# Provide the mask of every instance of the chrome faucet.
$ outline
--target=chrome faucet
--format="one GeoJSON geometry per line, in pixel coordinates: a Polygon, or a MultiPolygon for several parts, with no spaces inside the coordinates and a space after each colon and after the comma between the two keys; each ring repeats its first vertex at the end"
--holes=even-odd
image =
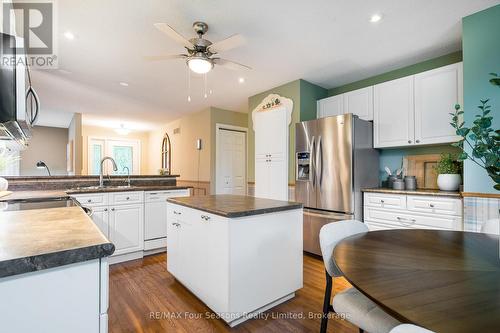
{"type": "Polygon", "coordinates": [[[116,171],[118,170],[116,163],[114,159],[110,157],[105,157],[101,159],[100,166],[99,183],[99,187],[103,187],[103,164],[105,160],[109,160],[112,162],[113,166],[113,170],[116,171]]]}
{"type": "Polygon", "coordinates": [[[128,167],[126,166],[124,166],[122,170],[125,171],[126,169],[127,173],[127,186],[129,187],[131,186],[130,177],[130,171],[128,167]]]}

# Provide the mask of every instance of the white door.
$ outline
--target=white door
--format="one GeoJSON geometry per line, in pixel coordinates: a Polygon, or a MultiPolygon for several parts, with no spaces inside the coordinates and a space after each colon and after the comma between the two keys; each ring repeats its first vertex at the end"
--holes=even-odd
{"type": "Polygon", "coordinates": [[[358,116],[361,119],[369,121],[373,120],[373,86],[368,87],[352,91],[343,94],[344,98],[343,103],[344,109],[344,113],[351,113],[358,116]]]}
{"type": "Polygon", "coordinates": [[[216,180],[217,183],[216,194],[227,194],[246,195],[246,133],[244,132],[219,128],[218,132],[219,138],[219,144],[217,158],[218,156],[216,180]]]}
{"type": "Polygon", "coordinates": [[[93,221],[100,230],[106,237],[107,238],[109,238],[109,216],[108,207],[93,207],[92,210],[93,211],[92,218],[93,221]]]}
{"type": "Polygon", "coordinates": [[[403,78],[382,83],[374,86],[374,148],[406,146],[414,144],[414,80],[413,76],[403,78]]]}
{"type": "Polygon", "coordinates": [[[128,205],[115,206],[111,208],[110,223],[110,240],[115,246],[115,251],[114,255],[118,255],[143,250],[144,234],[144,204],[132,204],[128,205]]]}
{"type": "Polygon", "coordinates": [[[451,119],[450,113],[454,112],[454,107],[457,103],[463,105],[462,63],[457,63],[428,71],[415,75],[415,144],[426,144],[447,143],[456,141],[460,138],[455,135],[455,129],[450,125],[451,119]]]}
{"type": "Polygon", "coordinates": [[[107,156],[111,156],[115,161],[117,165],[117,171],[113,171],[110,164],[107,164],[108,170],[110,174],[121,175],[126,175],[127,173],[125,167],[129,169],[130,174],[140,174],[140,142],[136,140],[117,140],[111,139],[106,141],[106,152],[107,156]]]}
{"type": "Polygon", "coordinates": [[[343,102],[343,94],[338,95],[318,100],[317,105],[317,118],[322,118],[324,117],[340,115],[344,113],[343,102]]]}

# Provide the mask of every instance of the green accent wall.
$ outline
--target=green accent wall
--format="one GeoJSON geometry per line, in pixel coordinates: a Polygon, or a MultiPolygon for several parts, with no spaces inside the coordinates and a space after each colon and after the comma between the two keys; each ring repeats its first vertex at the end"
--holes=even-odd
{"type": "Polygon", "coordinates": [[[318,99],[327,97],[328,90],[301,79],[299,79],[265,91],[253,96],[249,97],[248,102],[248,166],[247,170],[249,182],[255,182],[255,132],[253,131],[252,112],[261,102],[262,100],[270,94],[275,94],[292,99],[293,103],[292,116],[289,133],[289,184],[295,184],[295,163],[294,159],[295,147],[295,124],[301,121],[315,119],[316,117],[316,103],[318,99]]]}
{"type": "Polygon", "coordinates": [[[351,83],[337,87],[328,90],[328,96],[332,96],[354,90],[363,88],[388,81],[419,73],[436,68],[444,66],[462,61],[462,51],[458,51],[453,53],[452,53],[428,60],[412,65],[398,69],[375,76],[351,83]]]}
{"type": "MultiPolygon", "coordinates": [[[[490,99],[490,105],[492,106],[493,126],[497,130],[500,126],[500,88],[492,85],[487,81],[491,78],[490,72],[500,73],[500,4],[464,18],[462,22],[463,40],[464,70],[464,119],[467,125],[471,124],[478,111],[477,107],[481,99],[490,99]]],[[[485,170],[470,161],[464,161],[464,191],[469,192],[492,193],[498,194],[500,192],[493,188],[493,182],[488,176],[485,170]]]]}

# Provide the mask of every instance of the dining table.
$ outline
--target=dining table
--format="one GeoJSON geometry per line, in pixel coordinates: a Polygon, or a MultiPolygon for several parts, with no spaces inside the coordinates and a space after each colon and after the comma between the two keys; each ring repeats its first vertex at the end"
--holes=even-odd
{"type": "Polygon", "coordinates": [[[500,332],[500,255],[499,236],[472,232],[433,230],[401,229],[364,232],[351,236],[339,242],[332,254],[337,265],[351,284],[390,315],[402,322],[416,325],[438,333],[479,333],[500,332]]]}

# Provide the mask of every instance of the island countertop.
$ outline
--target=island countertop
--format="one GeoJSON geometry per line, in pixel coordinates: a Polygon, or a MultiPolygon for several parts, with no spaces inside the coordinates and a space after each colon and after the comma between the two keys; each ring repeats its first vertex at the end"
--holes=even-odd
{"type": "Polygon", "coordinates": [[[242,217],[269,213],[297,209],[301,209],[303,205],[297,202],[273,200],[271,199],[258,198],[250,196],[232,195],[209,195],[207,196],[196,196],[171,198],[167,199],[168,202],[196,209],[217,215],[230,218],[242,217]]]}
{"type": "Polygon", "coordinates": [[[80,207],[61,207],[59,208],[37,209],[21,211],[10,211],[0,212],[0,278],[29,272],[36,271],[108,256],[114,252],[114,245],[110,243],[80,207]]]}
{"type": "Polygon", "coordinates": [[[431,189],[404,190],[397,190],[389,188],[365,188],[360,191],[365,192],[381,193],[390,194],[416,195],[433,196],[454,197],[459,198],[461,197],[461,193],[457,191],[443,191],[431,189]]]}

